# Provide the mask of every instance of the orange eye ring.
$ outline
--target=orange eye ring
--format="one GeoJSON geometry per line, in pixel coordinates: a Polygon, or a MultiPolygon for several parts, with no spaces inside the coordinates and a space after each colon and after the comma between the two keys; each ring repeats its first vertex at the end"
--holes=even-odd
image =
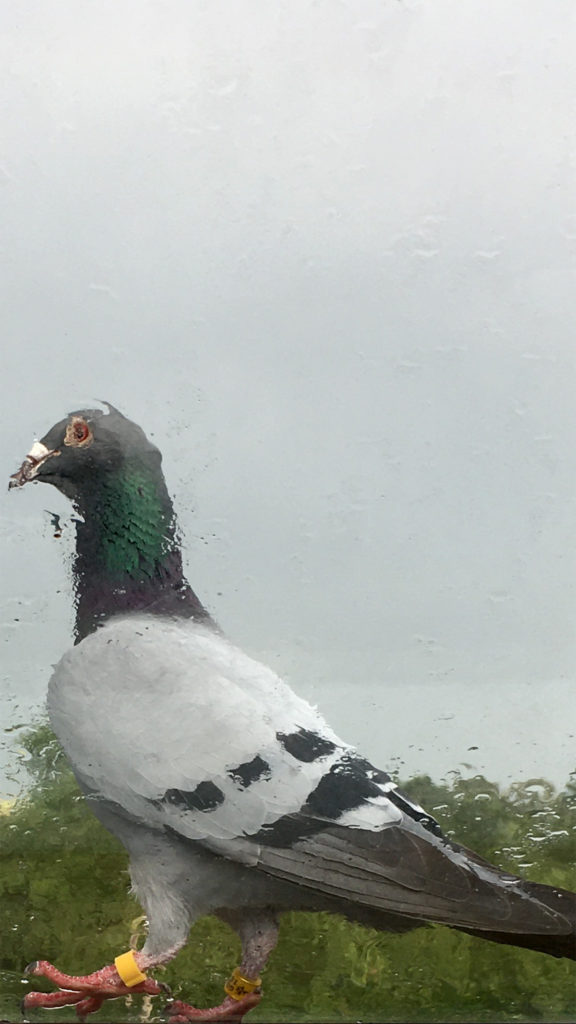
{"type": "Polygon", "coordinates": [[[92,443],[93,435],[88,423],[81,417],[74,416],[67,427],[64,442],[65,445],[76,447],[85,447],[92,443]]]}

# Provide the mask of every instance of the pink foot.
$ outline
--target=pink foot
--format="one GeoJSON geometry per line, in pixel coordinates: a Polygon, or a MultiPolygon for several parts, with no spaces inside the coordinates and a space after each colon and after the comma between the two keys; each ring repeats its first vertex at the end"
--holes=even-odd
{"type": "Polygon", "coordinates": [[[219,1006],[205,1009],[199,1009],[178,1000],[173,1001],[167,1008],[169,1024],[188,1024],[188,1022],[230,1022],[230,1024],[241,1024],[245,1014],[254,1008],[260,1002],[261,994],[256,992],[246,996],[240,1001],[227,996],[219,1006]]]}
{"type": "Polygon", "coordinates": [[[121,997],[136,993],[145,993],[156,996],[166,989],[151,979],[129,988],[121,980],[114,965],[109,965],[87,976],[74,976],[65,974],[47,961],[35,961],[27,967],[25,973],[37,976],[44,976],[58,986],[59,991],[50,993],[30,992],[23,998],[23,1010],[42,1008],[52,1008],[75,1004],[77,1015],[82,1019],[99,1009],[105,999],[121,997]]]}

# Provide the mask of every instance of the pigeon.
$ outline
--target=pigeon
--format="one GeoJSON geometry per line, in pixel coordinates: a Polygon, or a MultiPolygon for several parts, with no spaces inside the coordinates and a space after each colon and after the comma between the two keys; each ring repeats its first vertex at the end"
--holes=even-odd
{"type": "Polygon", "coordinates": [[[168,1002],[169,1021],[240,1021],[262,998],[261,974],[277,940],[279,916],[286,910],[328,911],[376,929],[401,933],[433,922],[497,942],[520,946],[558,957],[575,957],[576,894],[506,873],[444,835],[436,820],[401,791],[393,777],[377,768],[332,730],[317,709],[300,697],[269,668],[252,658],[227,638],[184,577],[180,533],[161,467],[161,453],[140,428],[107,402],[104,409],[71,412],[34,445],[9,483],[14,489],[32,481],[53,484],[75,508],[76,551],[73,566],[76,611],[75,642],[54,669],[48,689],[48,716],[92,811],[128,850],[132,886],[148,918],[148,934],[142,949],[121,951],[110,964],[82,977],[66,974],[45,960],[32,963],[27,971],[51,979],[57,990],[25,996],[25,1009],[74,1005],[81,1020],[108,999],[133,993],[161,994],[165,989],[149,973],[169,961],[187,943],[190,926],[200,915],[215,914],[237,931],[242,945],[241,963],[231,972],[221,1005],[203,1009],[173,998],[168,1002]]]}

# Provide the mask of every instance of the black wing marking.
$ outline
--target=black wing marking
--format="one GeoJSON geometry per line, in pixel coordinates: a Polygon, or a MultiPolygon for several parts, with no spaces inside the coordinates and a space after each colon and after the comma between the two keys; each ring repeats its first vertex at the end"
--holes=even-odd
{"type": "MultiPolygon", "coordinates": [[[[278,848],[289,847],[307,837],[323,832],[339,822],[347,812],[366,806],[371,801],[379,801],[381,806],[387,800],[396,808],[436,836],[443,836],[438,822],[400,792],[389,775],[375,768],[366,760],[353,753],[345,753],[322,778],[298,813],[285,815],[266,825],[250,838],[264,845],[278,848]]],[[[393,813],[387,823],[384,816],[382,826],[390,825],[400,816],[393,813]]],[[[374,815],[383,810],[374,806],[374,815]]]]}
{"type": "Polygon", "coordinates": [[[276,737],[289,754],[299,761],[310,763],[322,757],[328,756],[336,750],[336,744],[319,734],[300,727],[296,732],[288,734],[277,732],[276,737]]]}
{"type": "Polygon", "coordinates": [[[221,789],[210,781],[203,781],[197,785],[193,791],[185,791],[175,788],[167,790],[161,800],[152,802],[160,805],[164,803],[180,807],[184,810],[212,811],[224,802],[224,795],[221,789]]]}
{"type": "Polygon", "coordinates": [[[260,755],[256,755],[251,761],[243,763],[233,768],[227,769],[227,774],[244,789],[262,778],[270,778],[271,774],[271,770],[269,765],[260,755]]]}

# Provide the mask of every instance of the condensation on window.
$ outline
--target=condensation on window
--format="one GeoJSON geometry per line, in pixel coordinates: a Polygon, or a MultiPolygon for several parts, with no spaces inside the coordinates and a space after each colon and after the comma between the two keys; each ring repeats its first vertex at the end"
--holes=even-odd
{"type": "MultiPolygon", "coordinates": [[[[113,804],[154,837],[185,833],[195,857],[213,857],[216,883],[225,887],[218,865],[251,860],[257,828],[268,879],[284,842],[326,843],[326,827],[343,829],[352,861],[381,829],[385,849],[398,822],[470,848],[506,873],[574,890],[574,343],[573,18],[567,5],[524,0],[310,2],[167,0],[161,3],[25,2],[1,12],[4,482],[31,456],[2,503],[2,662],[0,764],[0,1018],[37,1020],[49,1018],[29,993],[55,989],[23,969],[43,957],[71,975],[88,975],[154,935],[146,880],[132,896],[123,828],[108,832],[93,813],[113,804]],[[45,709],[52,668],[79,637],[110,623],[104,576],[117,571],[114,611],[147,614],[160,576],[173,587],[165,612],[172,623],[180,553],[198,605],[179,589],[190,622],[216,623],[211,659],[232,659],[230,643],[283,678],[299,698],[249,688],[241,701],[215,671],[199,689],[193,724],[172,681],[173,647],[163,635],[156,700],[136,699],[113,659],[100,684],[118,683],[109,719],[101,714],[96,683],[82,711],[66,696],[56,739],[45,709]],[[138,469],[98,493],[98,510],[77,500],[91,471],[96,478],[108,402],[139,427],[162,454],[167,496],[138,469]],[[112,769],[91,775],[88,734],[104,734],[122,721],[112,769]],[[79,536],[95,542],[79,569],[79,536]]],[[[512,945],[500,946],[440,925],[397,934],[385,929],[372,876],[344,899],[333,860],[311,882],[298,859],[288,898],[273,894],[282,909],[280,941],[263,974],[263,1000],[248,1019],[274,1021],[561,1021],[571,1016],[573,993],[565,962],[512,945]],[[322,884],[335,904],[301,910],[322,884]]],[[[155,975],[177,998],[200,1007],[219,1005],[236,963],[247,971],[231,922],[208,914],[201,898],[186,948],[155,975]]],[[[156,1020],[167,997],[134,991],[94,1009],[94,1020],[156,1020]]],[[[125,433],[119,459],[139,448],[125,433]]],[[[58,1011],[64,1021],[76,1016],[71,1002],[58,1011]]]]}

